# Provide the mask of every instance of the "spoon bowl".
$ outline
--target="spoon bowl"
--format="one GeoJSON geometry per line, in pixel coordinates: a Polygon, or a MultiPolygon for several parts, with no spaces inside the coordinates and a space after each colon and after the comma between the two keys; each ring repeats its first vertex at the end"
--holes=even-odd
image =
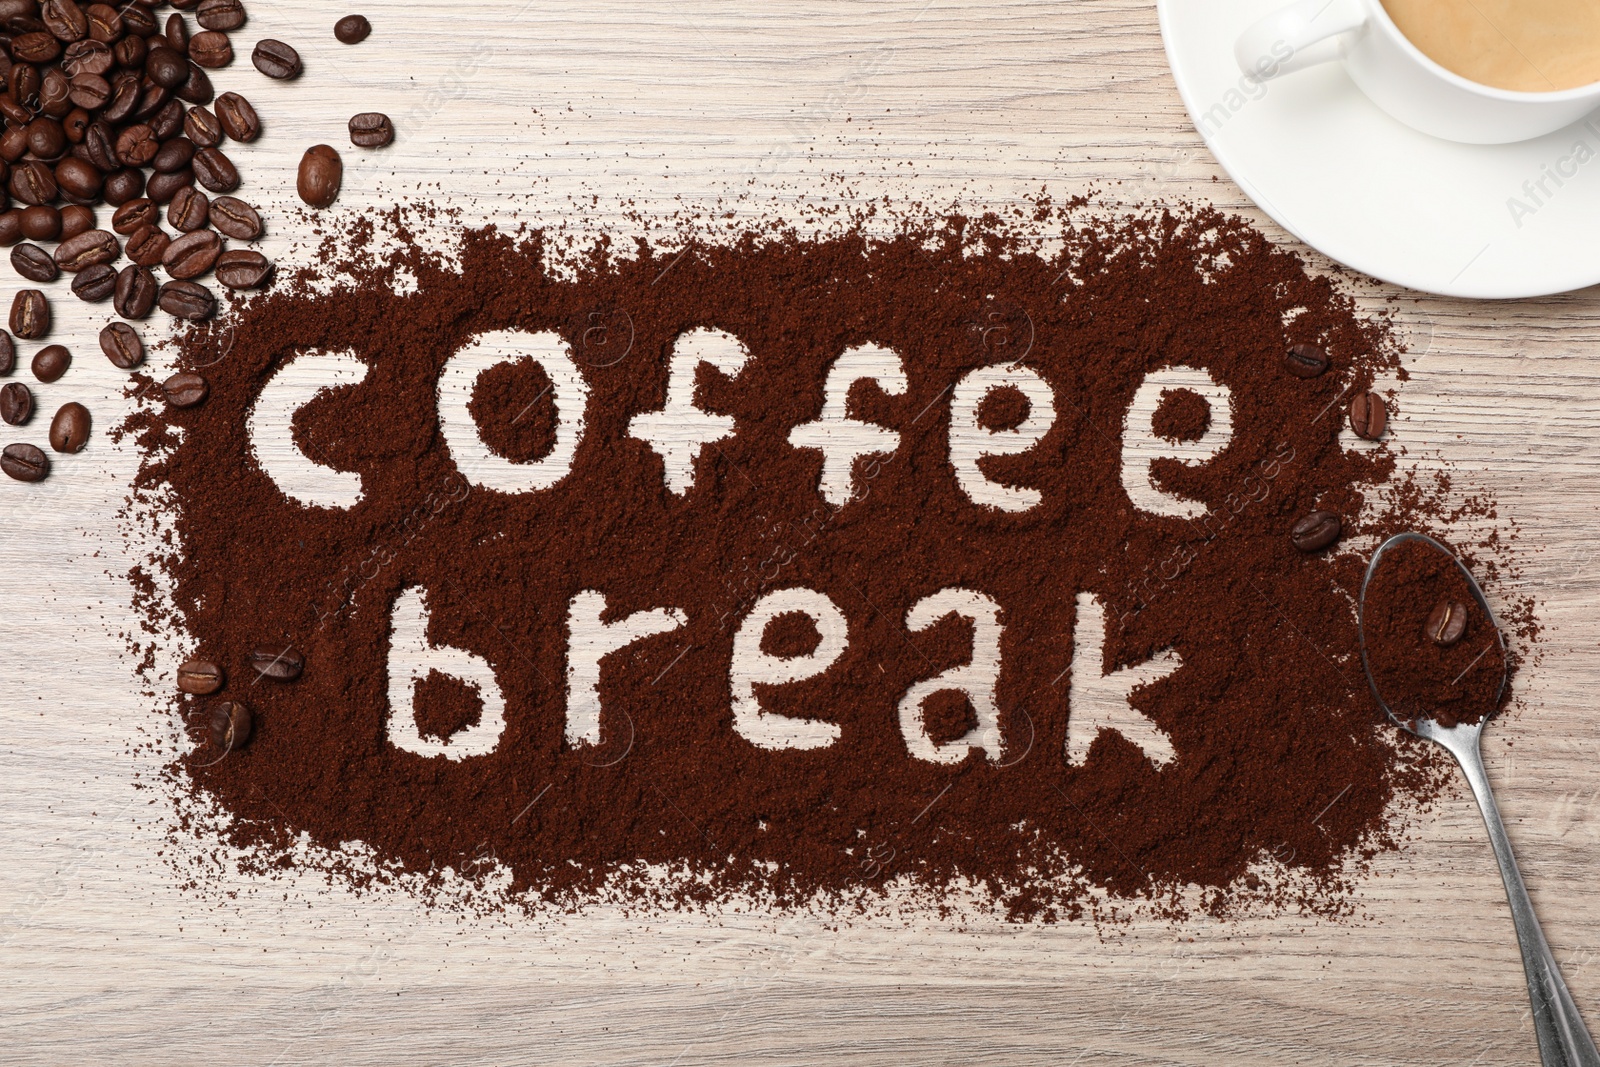
{"type": "Polygon", "coordinates": [[[1463,770],[1480,808],[1502,874],[1523,959],[1536,1034],[1544,1067],[1600,1067],[1600,1054],[1576,1008],[1534,912],[1482,762],[1480,743],[1483,730],[1504,696],[1507,663],[1504,636],[1478,583],[1460,559],[1440,542],[1422,533],[1410,532],[1391,537],[1375,551],[1362,583],[1358,606],[1358,630],[1363,671],[1376,702],[1395,723],[1415,735],[1437,743],[1451,753],[1463,770]],[[1433,714],[1401,715],[1386,701],[1372,667],[1367,628],[1367,598],[1384,556],[1400,545],[1419,541],[1448,557],[1466,580],[1467,587],[1492,629],[1501,658],[1501,673],[1492,703],[1475,721],[1442,725],[1433,714]]]}

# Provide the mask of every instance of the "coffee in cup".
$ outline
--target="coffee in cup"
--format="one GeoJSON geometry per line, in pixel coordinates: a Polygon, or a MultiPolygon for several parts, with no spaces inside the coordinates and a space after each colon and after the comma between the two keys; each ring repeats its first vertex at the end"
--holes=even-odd
{"type": "Polygon", "coordinates": [[[1600,82],[1600,4],[1593,0],[1382,0],[1384,8],[1402,34],[1424,54],[1450,71],[1482,85],[1520,92],[1554,92],[1600,82]]]}

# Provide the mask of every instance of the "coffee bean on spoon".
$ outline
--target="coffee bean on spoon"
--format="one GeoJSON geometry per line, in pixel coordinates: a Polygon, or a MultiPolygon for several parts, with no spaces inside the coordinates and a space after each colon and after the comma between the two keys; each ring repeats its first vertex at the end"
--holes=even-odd
{"type": "Polygon", "coordinates": [[[334,33],[337,40],[347,45],[353,45],[364,41],[370,34],[372,28],[368,19],[358,14],[343,16],[335,24],[334,33]]]}
{"type": "Polygon", "coordinates": [[[20,382],[11,382],[0,388],[0,419],[10,425],[24,425],[31,417],[34,406],[33,396],[28,387],[20,382]]]}
{"type": "Polygon", "coordinates": [[[353,145],[364,148],[377,148],[389,145],[394,139],[395,132],[391,121],[387,115],[377,112],[358,113],[350,119],[348,124],[350,139],[353,145]]]}
{"type": "Polygon", "coordinates": [[[111,298],[114,294],[118,272],[115,267],[108,264],[98,264],[85,269],[74,276],[71,286],[74,295],[87,302],[101,302],[111,298]]]}
{"type": "Polygon", "coordinates": [[[1439,602],[1431,611],[1426,623],[1426,631],[1429,638],[1436,644],[1443,647],[1454,645],[1464,636],[1467,622],[1467,609],[1464,604],[1447,600],[1439,602]]]}
{"type": "Polygon", "coordinates": [[[1326,372],[1330,364],[1328,356],[1324,349],[1316,345],[1305,343],[1296,343],[1286,351],[1283,361],[1285,367],[1291,374],[1304,379],[1315,378],[1326,372]]]}
{"type": "Polygon", "coordinates": [[[1387,407],[1383,398],[1375,393],[1367,392],[1356,395],[1351,401],[1349,408],[1349,420],[1351,428],[1359,437],[1369,440],[1378,440],[1383,436],[1387,423],[1387,407]]]}
{"type": "Polygon", "coordinates": [[[36,446],[24,443],[15,443],[5,447],[4,451],[0,455],[0,470],[13,479],[26,482],[35,482],[43,480],[49,474],[50,462],[45,453],[36,446]]]}
{"type": "Polygon", "coordinates": [[[71,352],[64,346],[56,344],[47,346],[39,350],[32,359],[31,370],[37,380],[47,384],[57,381],[64,375],[71,362],[71,352]]]}
{"type": "Polygon", "coordinates": [[[249,658],[251,666],[259,676],[277,681],[293,681],[301,675],[304,665],[303,655],[293,647],[270,646],[257,648],[251,652],[249,658]]]}
{"type": "Polygon", "coordinates": [[[52,281],[59,277],[60,270],[51,254],[37,245],[25,242],[15,246],[10,253],[11,264],[17,273],[28,280],[41,283],[52,281]]]}
{"type": "Polygon", "coordinates": [[[209,387],[205,379],[198,374],[183,372],[170,376],[161,385],[170,405],[176,408],[185,409],[194,407],[204,402],[208,395],[209,387]]]}
{"type": "Polygon", "coordinates": [[[90,413],[81,403],[69,402],[60,408],[52,421],[49,432],[49,439],[52,449],[59,453],[74,454],[83,450],[89,440],[91,429],[90,413]]]}
{"type": "Polygon", "coordinates": [[[264,285],[271,273],[272,265],[261,253],[246,249],[237,249],[224,252],[216,259],[215,268],[217,280],[229,289],[244,290],[257,288],[264,285]]]}
{"type": "Polygon", "coordinates": [[[256,44],[252,54],[252,62],[258,71],[273,79],[286,80],[296,78],[303,70],[299,53],[286,43],[272,39],[263,39],[256,44]]]}
{"type": "Polygon", "coordinates": [[[99,343],[102,351],[113,365],[124,370],[132,369],[140,365],[144,358],[144,348],[139,333],[126,323],[114,322],[102,329],[99,336],[99,343]]]}
{"type": "Polygon", "coordinates": [[[210,695],[220,690],[224,683],[224,675],[221,669],[214,663],[197,658],[193,658],[184,662],[177,670],[177,686],[183,692],[193,695],[210,695]]]}
{"type": "Polygon", "coordinates": [[[210,742],[225,753],[237,750],[248,744],[253,728],[253,716],[246,705],[231,701],[224,701],[211,706],[208,727],[210,742]]]}
{"type": "Polygon", "coordinates": [[[299,166],[297,185],[298,194],[303,201],[314,208],[326,208],[332,205],[338,196],[342,182],[342,161],[336,150],[327,145],[316,145],[306,151],[299,166]]]}
{"type": "Polygon", "coordinates": [[[11,331],[18,337],[28,340],[37,340],[47,335],[51,326],[51,313],[48,301],[41,291],[34,289],[19,290],[14,298],[9,317],[11,331]]]}
{"type": "Polygon", "coordinates": [[[1295,547],[1306,554],[1320,551],[1328,547],[1338,540],[1342,531],[1342,521],[1338,515],[1328,511],[1314,511],[1298,521],[1291,530],[1291,540],[1295,547]]]}

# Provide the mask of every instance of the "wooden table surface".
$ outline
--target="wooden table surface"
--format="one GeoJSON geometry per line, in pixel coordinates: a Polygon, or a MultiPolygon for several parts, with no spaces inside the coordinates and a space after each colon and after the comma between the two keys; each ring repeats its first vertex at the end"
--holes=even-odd
{"type": "MultiPolygon", "coordinates": [[[[1286,917],[1050,927],[921,917],[840,923],[810,915],[744,914],[473,919],[427,909],[405,895],[358,896],[315,878],[224,877],[221,889],[187,890],[165,857],[171,808],[158,791],[134,789],[161,764],[144,747],[173,733],[137,680],[120,634],[133,628],[119,510],[137,458],[105,437],[126,408],[119,374],[92,343],[105,316],[62,291],[58,335],[80,359],[40,403],[84,400],[98,419],[93,445],[40,486],[0,488],[0,1063],[509,1063],[1394,1064],[1529,1065],[1537,1061],[1519,958],[1502,890],[1474,805],[1459,788],[1416,824],[1414,840],[1361,883],[1347,921],[1286,917]]],[[[260,36],[300,46],[307,72],[297,83],[270,83],[241,59],[215,80],[255,100],[269,132],[236,152],[248,198],[273,207],[269,254],[296,263],[312,255],[288,209],[298,153],[318,140],[344,146],[347,116],[371,108],[394,115],[401,140],[377,155],[348,149],[344,214],[421,198],[458,207],[463,220],[534,221],[623,235],[688,205],[804,219],[808,204],[868,201],[1002,208],[1044,188],[1060,197],[1094,186],[1112,203],[1199,197],[1245,214],[1288,243],[1221,173],[1187,119],[1168,73],[1149,0],[487,0],[471,5],[383,0],[365,5],[376,33],[356,49],[335,44],[330,26],[345,10],[301,0],[251,0],[240,55],[260,36]]],[[[1372,308],[1391,298],[1413,346],[1394,434],[1418,466],[1452,465],[1458,486],[1490,490],[1519,534],[1520,577],[1496,594],[1535,597],[1545,634],[1516,712],[1489,730],[1485,754],[1537,905],[1578,1000],[1600,1016],[1600,892],[1590,860],[1600,836],[1597,508],[1600,422],[1595,291],[1518,303],[1466,303],[1362,286],[1372,308]]]]}

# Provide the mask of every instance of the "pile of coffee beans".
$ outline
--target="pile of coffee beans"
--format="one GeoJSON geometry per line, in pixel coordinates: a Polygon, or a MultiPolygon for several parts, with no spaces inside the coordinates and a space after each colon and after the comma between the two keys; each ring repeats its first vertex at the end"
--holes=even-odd
{"type": "MultiPolygon", "coordinates": [[[[248,22],[241,0],[150,0],[81,4],[75,0],[0,0],[0,247],[10,247],[12,268],[29,283],[46,284],[70,273],[72,294],[88,303],[110,303],[121,319],[143,320],[156,310],[195,323],[213,317],[218,302],[201,280],[209,275],[229,290],[252,290],[269,283],[273,265],[258,251],[226,245],[263,236],[260,212],[235,195],[241,176],[223,145],[256,141],[263,126],[252,103],[238,92],[215,93],[207,72],[230,66],[236,51],[231,36],[248,22]],[[114,210],[107,228],[96,216],[101,204],[114,210]]],[[[297,191],[306,203],[319,209],[333,204],[342,185],[343,163],[335,149],[321,144],[308,151],[300,168],[297,191]]],[[[10,312],[10,331],[21,339],[42,339],[51,331],[51,304],[40,289],[17,292],[10,312]]],[[[265,76],[280,80],[298,77],[304,68],[298,51],[286,42],[263,38],[251,47],[250,62],[265,76]]],[[[130,370],[143,362],[144,346],[133,326],[115,321],[101,332],[101,348],[116,367],[130,370]]],[[[87,439],[88,411],[70,404],[52,422],[51,443],[59,451],[78,451],[87,439]]],[[[350,138],[357,147],[379,148],[393,141],[394,127],[386,115],[364,112],[349,119],[350,138]]],[[[68,369],[70,352],[54,344],[36,355],[31,368],[40,382],[55,382],[68,369]]],[[[33,414],[33,394],[21,384],[0,395],[0,417],[19,426],[33,414]]],[[[6,451],[5,473],[38,481],[49,461],[32,445],[26,462],[6,451]]],[[[205,397],[204,381],[181,375],[165,384],[172,403],[200,403],[205,397]]],[[[354,45],[372,33],[367,18],[350,14],[333,27],[337,41],[354,45]]],[[[12,337],[0,329],[0,374],[10,374],[16,361],[12,337]]]]}

